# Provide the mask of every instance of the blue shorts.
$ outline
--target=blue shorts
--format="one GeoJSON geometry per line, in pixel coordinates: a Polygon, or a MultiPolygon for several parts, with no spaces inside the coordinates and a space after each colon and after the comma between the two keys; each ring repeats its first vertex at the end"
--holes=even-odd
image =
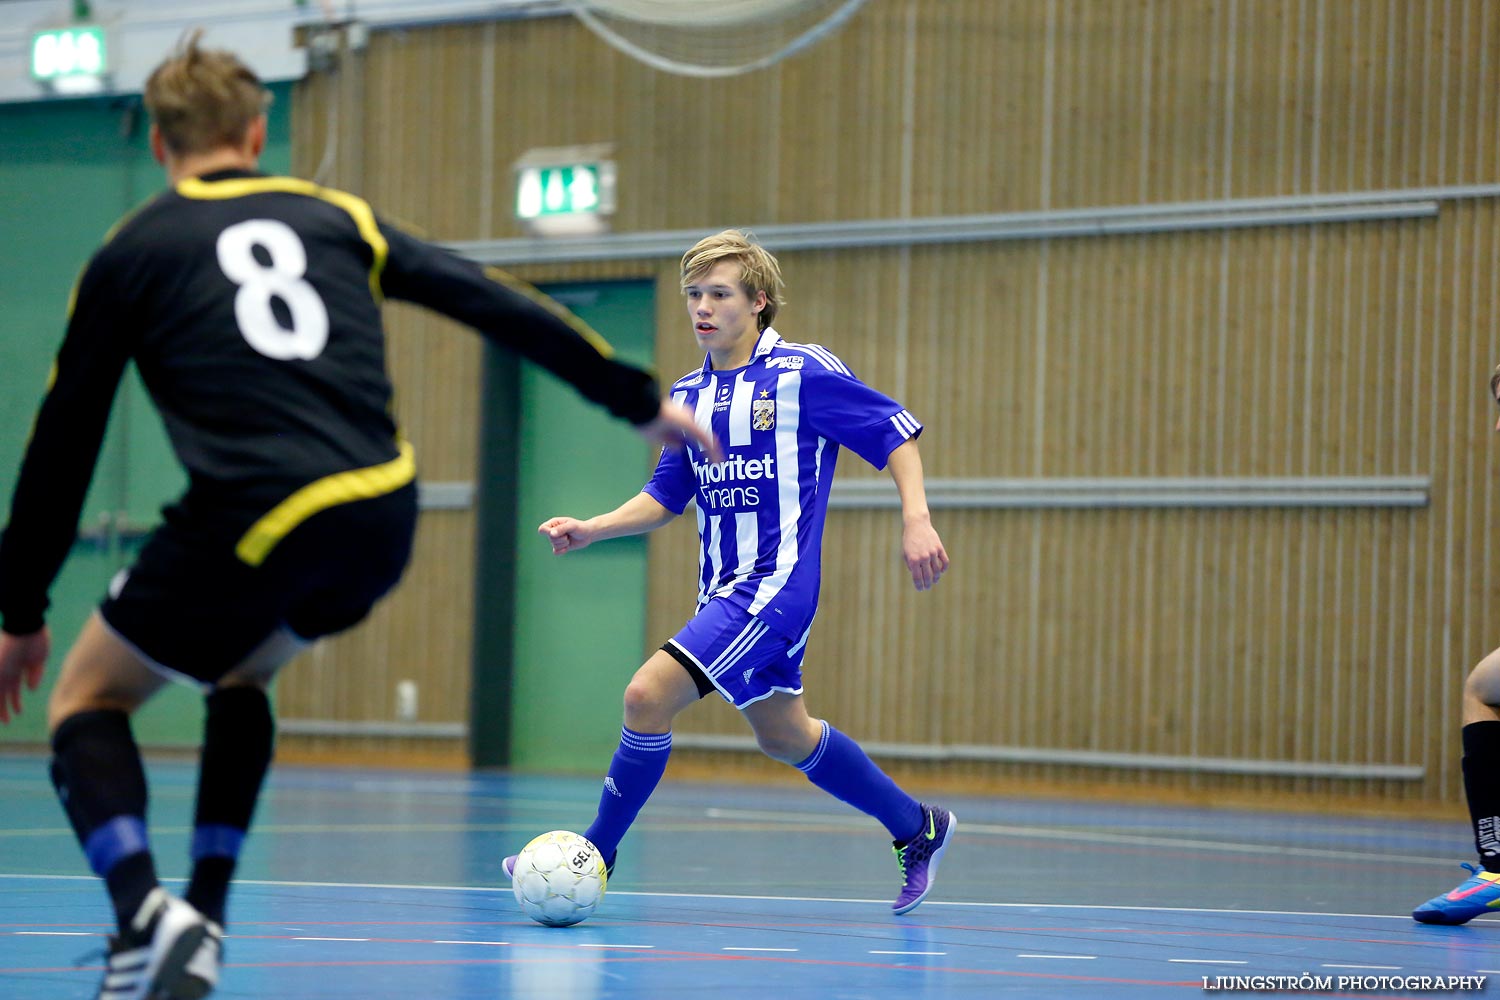
{"type": "Polygon", "coordinates": [[[662,648],[693,672],[695,668],[702,676],[694,676],[701,689],[705,679],[727,701],[740,710],[779,691],[795,695],[802,694],[801,668],[806,638],[794,640],[777,631],[728,600],[717,598],[705,605],[662,648]]]}

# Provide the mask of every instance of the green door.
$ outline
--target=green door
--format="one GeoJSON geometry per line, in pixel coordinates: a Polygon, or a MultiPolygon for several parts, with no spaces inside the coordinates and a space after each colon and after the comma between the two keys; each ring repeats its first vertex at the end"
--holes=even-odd
{"type": "MultiPolygon", "coordinates": [[[[516,768],[561,771],[602,772],[618,740],[623,689],[646,653],[646,537],[640,536],[597,543],[582,551],[556,558],[536,528],[549,517],[563,515],[584,518],[616,508],[640,490],[654,466],[656,454],[636,433],[542,370],[527,364],[520,373],[519,468],[516,525],[516,570],[510,762],[516,768]]],[[[552,285],[542,288],[600,331],[623,358],[649,367],[654,355],[655,321],[654,286],[649,281],[552,285]]]]}

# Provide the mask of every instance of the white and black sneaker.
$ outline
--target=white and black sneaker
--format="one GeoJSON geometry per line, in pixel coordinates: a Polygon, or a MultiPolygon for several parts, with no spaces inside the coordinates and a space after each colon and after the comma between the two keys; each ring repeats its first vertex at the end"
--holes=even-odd
{"type": "Polygon", "coordinates": [[[198,1000],[211,988],[188,978],[187,967],[209,933],[209,921],[194,908],[157,887],[151,891],[122,935],[110,937],[105,976],[97,1000],[198,1000]]]}
{"type": "Polygon", "coordinates": [[[209,919],[207,923],[207,933],[185,967],[186,988],[178,995],[187,1000],[194,1000],[206,996],[216,988],[223,961],[223,930],[220,924],[209,919]]]}

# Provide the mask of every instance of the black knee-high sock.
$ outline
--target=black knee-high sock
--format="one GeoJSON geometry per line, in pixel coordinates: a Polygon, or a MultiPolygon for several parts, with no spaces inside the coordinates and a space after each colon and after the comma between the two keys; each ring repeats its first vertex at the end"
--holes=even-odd
{"type": "Polygon", "coordinates": [[[106,880],[121,930],[125,929],[145,898],[158,883],[146,835],[147,785],[142,761],[125,712],[117,710],[89,710],[65,718],[53,735],[51,776],[60,799],[94,872],[106,880]]]}
{"type": "Polygon", "coordinates": [[[192,846],[193,870],[185,897],[190,904],[221,925],[225,922],[226,899],[242,843],[249,829],[262,785],[273,755],[274,723],[268,696],[258,687],[233,687],[214,690],[208,695],[192,846]]]}
{"type": "Polygon", "coordinates": [[[1500,872],[1500,721],[1483,721],[1465,725],[1462,730],[1463,749],[1462,768],[1466,796],[1475,833],[1475,841],[1480,863],[1489,872],[1500,872]]]}

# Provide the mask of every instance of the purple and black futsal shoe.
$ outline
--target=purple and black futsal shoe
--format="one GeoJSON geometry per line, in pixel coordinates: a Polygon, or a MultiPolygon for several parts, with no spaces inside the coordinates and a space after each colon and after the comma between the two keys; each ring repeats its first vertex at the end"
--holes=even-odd
{"type": "Polygon", "coordinates": [[[926,897],[932,886],[942,856],[957,826],[956,816],[948,810],[923,804],[923,827],[915,837],[903,844],[898,842],[892,846],[902,870],[903,882],[902,891],[892,906],[893,914],[904,914],[916,908],[926,897]]]}

